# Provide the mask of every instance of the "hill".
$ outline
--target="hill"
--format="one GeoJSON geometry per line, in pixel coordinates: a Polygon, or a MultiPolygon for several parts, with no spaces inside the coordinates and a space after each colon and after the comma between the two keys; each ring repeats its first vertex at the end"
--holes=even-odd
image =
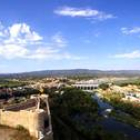
{"type": "Polygon", "coordinates": [[[107,71],[97,70],[81,69],[72,69],[68,70],[50,70],[34,71],[30,72],[16,73],[0,74],[0,78],[25,78],[29,77],[33,78],[38,77],[38,78],[47,77],[65,77],[82,76],[90,76],[94,77],[111,76],[122,76],[127,77],[140,76],[140,70],[113,70],[107,71]]]}

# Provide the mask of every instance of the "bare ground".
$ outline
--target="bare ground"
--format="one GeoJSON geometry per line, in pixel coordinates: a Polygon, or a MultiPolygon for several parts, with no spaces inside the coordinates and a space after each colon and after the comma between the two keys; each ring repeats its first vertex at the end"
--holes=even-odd
{"type": "Polygon", "coordinates": [[[16,134],[16,130],[8,128],[0,128],[0,140],[11,140],[12,136],[12,134],[13,136],[15,132],[16,134]]]}
{"type": "Polygon", "coordinates": [[[19,130],[6,127],[0,127],[0,140],[37,140],[37,139],[30,136],[28,131],[26,130],[19,130]]]}

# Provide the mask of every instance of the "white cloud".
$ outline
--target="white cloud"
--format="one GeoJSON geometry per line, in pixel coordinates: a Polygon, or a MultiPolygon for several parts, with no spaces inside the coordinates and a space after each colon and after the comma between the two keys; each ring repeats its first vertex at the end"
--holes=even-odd
{"type": "Polygon", "coordinates": [[[39,34],[34,31],[31,31],[30,26],[24,23],[17,23],[15,24],[14,24],[10,27],[9,28],[10,38],[13,39],[17,40],[18,39],[22,37],[23,38],[27,40],[28,41],[39,41],[43,39],[39,34]]]}
{"type": "Polygon", "coordinates": [[[131,28],[122,27],[124,28],[121,28],[122,33],[127,35],[136,34],[140,33],[140,27],[134,27],[130,29],[131,28]]]}
{"type": "Polygon", "coordinates": [[[0,56],[4,57],[4,58],[9,59],[18,58],[16,57],[20,58],[23,58],[28,54],[29,50],[21,46],[19,46],[15,44],[7,44],[9,45],[5,44],[7,45],[0,45],[0,56]]]}
{"type": "Polygon", "coordinates": [[[135,50],[135,51],[127,53],[117,54],[112,57],[116,58],[122,58],[133,59],[140,58],[140,51],[139,50],[135,50]]]}
{"type": "Polygon", "coordinates": [[[0,37],[3,37],[4,36],[3,32],[0,32],[0,37]]]}
{"type": "Polygon", "coordinates": [[[43,37],[36,32],[32,30],[31,30],[30,26],[25,23],[16,23],[11,26],[6,28],[1,24],[0,25],[1,26],[0,31],[0,57],[7,59],[14,59],[18,58],[23,59],[37,59],[44,60],[53,59],[57,60],[62,59],[72,59],[76,60],[81,58],[79,57],[77,57],[66,52],[62,49],[65,45],[66,47],[66,41],[60,33],[57,33],[51,37],[50,36],[50,40],[46,42],[43,37]]]}
{"type": "Polygon", "coordinates": [[[52,42],[54,42],[54,46],[56,43],[58,47],[65,47],[67,45],[67,41],[62,37],[61,33],[59,33],[55,34],[52,38],[52,42]]]}
{"type": "Polygon", "coordinates": [[[29,59],[44,59],[53,58],[54,56],[54,59],[56,55],[59,51],[60,50],[56,50],[48,47],[49,48],[38,48],[34,51],[29,53],[31,54],[27,56],[29,59]]]}
{"type": "Polygon", "coordinates": [[[90,18],[98,20],[103,20],[115,18],[112,14],[108,14],[104,12],[93,9],[87,8],[80,8],[66,7],[62,7],[57,9],[53,12],[56,14],[63,16],[77,17],[90,18]]]}

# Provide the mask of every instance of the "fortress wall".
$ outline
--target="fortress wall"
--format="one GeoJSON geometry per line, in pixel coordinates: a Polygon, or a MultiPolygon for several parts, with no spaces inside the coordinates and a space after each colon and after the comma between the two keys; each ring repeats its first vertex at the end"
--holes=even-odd
{"type": "Polygon", "coordinates": [[[30,119],[29,126],[29,130],[30,134],[34,136],[39,137],[39,131],[42,131],[43,134],[44,130],[44,124],[45,116],[46,112],[44,111],[42,112],[40,112],[30,113],[30,117],[29,121],[30,119]]]}
{"type": "MultiPolygon", "coordinates": [[[[29,124],[30,124],[29,127],[29,131],[32,136],[36,136],[38,139],[40,136],[40,132],[42,134],[46,134],[45,121],[47,118],[48,120],[48,116],[46,111],[40,110],[38,113],[36,110],[36,113],[30,113],[30,117],[29,121],[30,119],[29,124]]],[[[49,126],[48,127],[49,129],[49,126]]]]}
{"type": "Polygon", "coordinates": [[[19,124],[20,125],[27,129],[27,131],[28,129],[31,135],[37,137],[38,139],[39,135],[39,132],[38,132],[42,126],[42,125],[44,121],[45,120],[40,120],[40,123],[39,120],[40,113],[38,112],[28,111],[24,110],[18,111],[17,112],[9,111],[0,110],[0,124],[5,125],[16,128],[19,124]],[[41,126],[41,127],[39,126],[40,124],[41,126]]]}
{"type": "Polygon", "coordinates": [[[28,129],[31,135],[36,137],[39,138],[39,114],[40,116],[39,112],[34,112],[30,111],[29,116],[29,129],[28,129]]]}
{"type": "Polygon", "coordinates": [[[46,95],[41,95],[41,97],[44,101],[45,100],[47,106],[47,110],[39,109],[39,108],[35,110],[22,110],[16,111],[4,110],[0,109],[0,124],[5,125],[16,128],[16,127],[20,125],[29,130],[30,134],[31,135],[39,139],[42,135],[42,134],[44,135],[46,139],[53,140],[53,136],[51,122],[50,109],[49,111],[48,96],[46,95]]]}
{"type": "Polygon", "coordinates": [[[1,110],[0,113],[0,123],[4,125],[10,126],[11,127],[15,127],[19,125],[20,125],[20,112],[5,111],[1,110]]]}

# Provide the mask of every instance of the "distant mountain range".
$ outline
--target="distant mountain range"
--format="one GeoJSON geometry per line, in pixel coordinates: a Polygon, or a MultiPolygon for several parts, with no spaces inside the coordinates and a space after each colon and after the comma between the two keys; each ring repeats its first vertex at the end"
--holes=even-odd
{"type": "Polygon", "coordinates": [[[97,70],[81,69],[71,69],[69,70],[50,70],[34,71],[30,72],[16,73],[4,74],[0,74],[0,78],[19,78],[36,77],[59,77],[76,76],[91,76],[95,77],[110,76],[140,76],[140,70],[113,70],[107,71],[97,70]]]}

